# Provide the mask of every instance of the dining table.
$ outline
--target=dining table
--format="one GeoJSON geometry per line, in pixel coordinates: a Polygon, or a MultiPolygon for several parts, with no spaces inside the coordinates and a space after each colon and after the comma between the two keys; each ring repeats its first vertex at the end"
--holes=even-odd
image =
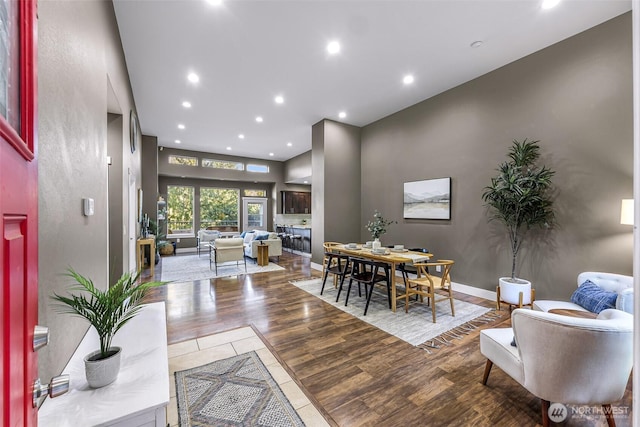
{"type": "Polygon", "coordinates": [[[372,248],[362,244],[358,244],[354,247],[350,247],[349,244],[340,244],[332,247],[331,249],[340,253],[356,257],[382,262],[390,265],[391,283],[392,292],[391,293],[391,308],[394,313],[396,310],[396,302],[398,298],[404,298],[406,294],[397,294],[397,282],[396,269],[399,265],[414,264],[414,263],[428,261],[433,255],[430,253],[425,253],[404,249],[384,248],[386,253],[375,253],[372,248]]]}

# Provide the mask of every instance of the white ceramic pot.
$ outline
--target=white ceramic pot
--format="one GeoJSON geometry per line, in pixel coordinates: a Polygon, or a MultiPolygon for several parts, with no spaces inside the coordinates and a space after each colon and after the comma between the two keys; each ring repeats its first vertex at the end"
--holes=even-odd
{"type": "Polygon", "coordinates": [[[84,357],[86,379],[91,388],[99,388],[110,384],[116,380],[119,372],[122,349],[114,346],[109,348],[109,357],[102,359],[95,359],[100,355],[100,351],[95,351],[84,357]]]}
{"type": "Polygon", "coordinates": [[[519,296],[521,292],[523,295],[522,301],[523,305],[531,304],[531,282],[523,279],[516,278],[515,281],[510,277],[499,278],[500,294],[500,299],[507,303],[517,305],[519,304],[519,296]]]}

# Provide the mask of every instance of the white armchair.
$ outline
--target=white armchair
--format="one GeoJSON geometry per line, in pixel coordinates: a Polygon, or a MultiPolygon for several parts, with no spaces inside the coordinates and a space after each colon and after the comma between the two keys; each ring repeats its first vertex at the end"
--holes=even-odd
{"type": "Polygon", "coordinates": [[[512,314],[512,328],[483,329],[480,335],[480,351],[487,359],[482,383],[486,386],[491,367],[495,364],[530,392],[542,400],[542,415],[544,427],[549,425],[549,402],[580,405],[603,405],[609,426],[616,425],[609,405],[622,399],[630,376],[633,362],[633,316],[620,310],[608,309],[601,312],[596,319],[586,319],[524,309],[515,309],[512,314]],[[510,345],[515,336],[516,347],[510,345]]]}
{"type": "Polygon", "coordinates": [[[220,231],[214,230],[199,230],[197,236],[197,252],[199,257],[200,255],[201,249],[208,249],[208,245],[216,239],[221,237],[220,231]]]}
{"type": "Polygon", "coordinates": [[[210,268],[213,262],[215,265],[215,271],[217,276],[217,271],[218,263],[221,263],[231,261],[236,261],[237,266],[240,260],[244,261],[245,271],[246,273],[246,260],[244,253],[243,238],[219,238],[214,241],[215,247],[210,259],[210,268]]]}
{"type": "MultiPolygon", "coordinates": [[[[617,293],[615,304],[615,308],[629,313],[633,314],[633,277],[619,274],[600,272],[583,272],[578,275],[577,280],[578,287],[586,281],[589,280],[603,290],[617,293]]],[[[547,300],[538,300],[533,302],[533,309],[547,312],[552,309],[567,309],[588,311],[579,305],[569,301],[547,300]]]]}

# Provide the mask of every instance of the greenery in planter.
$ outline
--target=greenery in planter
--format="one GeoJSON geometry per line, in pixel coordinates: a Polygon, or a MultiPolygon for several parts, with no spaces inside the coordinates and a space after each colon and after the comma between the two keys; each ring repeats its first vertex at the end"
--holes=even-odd
{"type": "Polygon", "coordinates": [[[379,239],[382,235],[386,233],[388,226],[398,222],[391,220],[386,220],[379,211],[375,210],[374,213],[374,217],[373,221],[369,221],[366,226],[369,231],[374,239],[379,239]]]}
{"type": "Polygon", "coordinates": [[[511,279],[515,279],[515,274],[518,254],[525,236],[532,227],[550,228],[555,221],[552,196],[552,178],[555,172],[545,166],[537,166],[540,155],[539,141],[530,141],[526,139],[521,142],[514,140],[508,154],[510,160],[501,164],[497,170],[499,175],[491,179],[491,184],[485,188],[482,197],[490,213],[490,220],[497,220],[506,226],[509,237],[512,255],[512,264],[511,279]]]}
{"type": "Polygon", "coordinates": [[[70,296],[62,296],[54,293],[52,299],[58,303],[54,306],[59,312],[75,315],[86,319],[96,330],[99,335],[101,359],[109,356],[108,350],[115,334],[119,330],[141,310],[140,304],[149,289],[167,282],[149,282],[136,285],[139,274],[124,273],[116,283],[104,291],[96,288],[91,280],[69,268],[66,276],[73,278],[75,282],[69,289],[70,296]]]}

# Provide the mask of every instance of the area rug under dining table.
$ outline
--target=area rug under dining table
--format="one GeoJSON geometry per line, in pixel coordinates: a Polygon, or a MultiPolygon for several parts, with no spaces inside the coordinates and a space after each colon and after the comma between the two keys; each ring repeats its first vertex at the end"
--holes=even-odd
{"type": "Polygon", "coordinates": [[[183,282],[233,276],[243,274],[251,274],[264,272],[281,271],[285,268],[271,262],[265,266],[260,266],[251,259],[247,259],[246,268],[246,273],[244,262],[230,262],[218,264],[218,274],[216,275],[215,267],[210,265],[208,256],[202,255],[179,255],[173,256],[161,257],[161,281],[168,281],[183,282]]]}
{"type": "Polygon", "coordinates": [[[363,315],[366,302],[363,291],[362,298],[358,296],[357,285],[352,286],[349,302],[345,307],[347,282],[344,286],[339,300],[336,304],[338,289],[334,288],[332,277],[329,277],[322,296],[320,292],[322,287],[322,280],[318,278],[289,282],[297,287],[319,298],[337,308],[413,345],[428,349],[438,348],[449,340],[473,331],[478,327],[500,318],[504,314],[498,313],[493,309],[454,299],[455,316],[451,315],[450,303],[446,302],[436,303],[436,323],[432,322],[431,307],[423,303],[412,303],[405,314],[404,300],[398,300],[398,307],[395,313],[389,309],[387,294],[380,288],[374,290],[367,315],[363,315]]]}

